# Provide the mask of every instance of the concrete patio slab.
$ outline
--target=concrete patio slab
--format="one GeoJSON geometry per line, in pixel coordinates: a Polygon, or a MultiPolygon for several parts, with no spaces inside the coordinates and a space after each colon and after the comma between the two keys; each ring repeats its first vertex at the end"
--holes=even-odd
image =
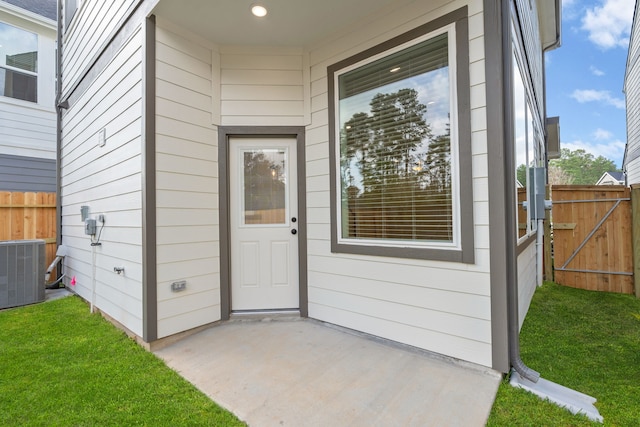
{"type": "Polygon", "coordinates": [[[253,427],[276,426],[483,426],[486,422],[501,379],[500,374],[487,368],[455,361],[311,320],[288,318],[225,322],[195,334],[154,352],[176,371],[215,401],[253,427]]]}

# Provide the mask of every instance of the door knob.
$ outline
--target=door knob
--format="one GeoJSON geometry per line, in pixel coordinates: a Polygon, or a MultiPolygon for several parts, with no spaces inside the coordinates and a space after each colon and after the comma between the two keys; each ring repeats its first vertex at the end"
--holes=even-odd
{"type": "Polygon", "coordinates": [[[296,229],[292,229],[291,232],[291,234],[295,235],[296,233],[297,235],[297,230],[296,229]]]}

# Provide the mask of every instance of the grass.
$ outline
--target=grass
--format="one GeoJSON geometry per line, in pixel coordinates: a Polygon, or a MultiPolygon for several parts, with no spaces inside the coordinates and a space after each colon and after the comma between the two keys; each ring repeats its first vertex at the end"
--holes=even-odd
{"type": "MultiPolygon", "coordinates": [[[[0,389],[1,425],[6,426],[135,426],[225,426],[244,425],[232,414],[218,406],[153,355],[143,349],[97,314],[90,314],[87,305],[75,296],[59,300],[0,312],[0,389]]],[[[542,374],[544,378],[596,397],[605,426],[640,426],[640,300],[630,296],[579,290],[546,283],[535,295],[521,333],[521,354],[525,363],[542,374]]],[[[511,387],[506,380],[501,384],[487,426],[600,426],[582,417],[574,415],[525,391],[511,387]]]]}
{"type": "MultiPolygon", "coordinates": [[[[596,406],[603,417],[605,426],[640,426],[640,299],[627,295],[588,291],[564,287],[551,283],[545,283],[536,293],[521,332],[521,353],[523,361],[530,367],[540,372],[543,378],[595,397],[598,401],[596,406]]],[[[487,426],[601,426],[583,417],[572,415],[567,411],[522,390],[514,388],[505,380],[500,386],[487,426]]]]}
{"type": "Polygon", "coordinates": [[[54,301],[0,312],[0,389],[1,425],[6,426],[225,426],[244,425],[232,414],[221,408],[153,355],[145,350],[97,314],[90,314],[87,305],[75,296],[54,301]]]}

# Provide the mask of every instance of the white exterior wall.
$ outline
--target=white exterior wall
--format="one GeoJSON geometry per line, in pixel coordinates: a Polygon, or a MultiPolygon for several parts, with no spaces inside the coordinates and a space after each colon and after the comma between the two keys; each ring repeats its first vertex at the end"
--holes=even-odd
{"type": "Polygon", "coordinates": [[[626,169],[627,167],[627,182],[629,185],[634,184],[640,184],[640,156],[635,159],[627,164],[626,169]]]}
{"type": "Polygon", "coordinates": [[[156,162],[157,230],[158,339],[220,319],[220,279],[218,201],[218,156],[217,129],[212,123],[212,108],[214,101],[212,86],[212,59],[218,56],[215,46],[158,18],[156,34],[156,162]],[[170,290],[171,282],[186,280],[186,291],[175,293],[170,290]]]}
{"type": "Polygon", "coordinates": [[[624,87],[626,102],[627,134],[626,163],[623,168],[627,174],[627,185],[640,183],[640,26],[637,8],[635,13],[626,67],[624,87]]]}
{"type": "Polygon", "coordinates": [[[307,169],[309,317],[318,319],[487,366],[492,364],[490,300],[488,190],[485,77],[482,0],[466,1],[415,2],[404,8],[385,11],[362,25],[353,25],[349,31],[329,43],[317,46],[310,51],[311,77],[311,125],[307,127],[306,143],[307,169]],[[469,8],[469,43],[470,63],[457,65],[470,68],[472,147],[476,265],[454,263],[330,253],[330,222],[327,66],[337,62],[461,7],[466,4],[469,8]]]}
{"type": "Polygon", "coordinates": [[[302,126],[308,124],[309,116],[307,111],[309,88],[307,57],[300,48],[266,48],[234,47],[230,46],[220,48],[220,65],[221,125],[237,125],[302,126]]]}
{"type": "Polygon", "coordinates": [[[75,100],[63,116],[63,140],[61,160],[62,168],[61,186],[63,241],[69,252],[65,260],[65,284],[74,291],[137,335],[142,336],[142,146],[141,142],[142,122],[143,31],[139,27],[89,88],[75,100]],[[84,228],[80,215],[81,205],[89,205],[92,219],[103,213],[106,220],[104,229],[99,229],[101,246],[90,246],[90,237],[84,234],[84,228]],[[105,128],[106,142],[102,148],[98,144],[98,132],[105,128]],[[125,267],[124,275],[119,275],[114,272],[114,267],[125,267]],[[75,285],[71,284],[75,277],[75,285]]]}
{"type": "Polygon", "coordinates": [[[518,281],[518,302],[519,324],[520,328],[522,327],[524,320],[529,308],[534,293],[538,286],[537,277],[536,243],[534,242],[518,255],[517,259],[518,281]]]}
{"type": "Polygon", "coordinates": [[[63,34],[63,51],[64,57],[62,73],[63,77],[63,84],[62,93],[66,94],[72,84],[82,76],[101,48],[108,40],[112,33],[119,25],[131,7],[140,0],[114,0],[106,1],[84,0],[80,4],[69,26],[63,34]]]}
{"type": "Polygon", "coordinates": [[[11,155],[51,159],[55,159],[56,137],[55,92],[55,69],[56,29],[55,22],[48,19],[23,10],[7,3],[0,2],[0,21],[38,35],[38,58],[37,103],[30,102],[9,97],[0,96],[0,153],[11,155]]]}

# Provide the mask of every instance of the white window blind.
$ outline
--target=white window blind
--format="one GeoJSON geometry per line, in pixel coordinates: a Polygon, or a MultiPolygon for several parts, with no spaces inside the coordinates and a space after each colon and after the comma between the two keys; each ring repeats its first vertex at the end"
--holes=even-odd
{"type": "Polygon", "coordinates": [[[450,121],[452,104],[449,69],[449,33],[446,32],[337,75],[338,94],[341,237],[345,239],[380,240],[405,242],[414,241],[450,243],[454,241],[454,224],[452,176],[452,158],[450,121]]]}

